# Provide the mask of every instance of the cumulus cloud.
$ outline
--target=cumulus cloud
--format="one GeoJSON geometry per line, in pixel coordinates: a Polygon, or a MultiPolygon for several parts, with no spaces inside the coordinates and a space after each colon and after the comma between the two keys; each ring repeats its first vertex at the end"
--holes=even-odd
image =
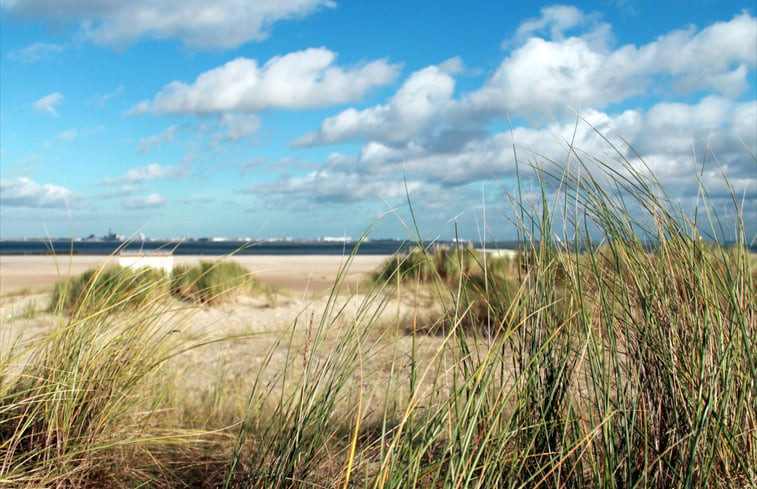
{"type": "Polygon", "coordinates": [[[455,82],[451,74],[459,64],[449,62],[443,65],[427,67],[412,73],[386,105],[380,105],[359,111],[353,108],[348,109],[333,117],[326,119],[316,133],[304,136],[296,141],[295,145],[301,146],[340,142],[357,136],[377,139],[384,142],[398,143],[406,141],[418,133],[427,129],[452,107],[455,82]]]}
{"type": "Polygon", "coordinates": [[[57,118],[59,116],[55,108],[56,105],[62,101],[64,97],[61,93],[57,92],[53,92],[35,101],[33,105],[34,109],[39,112],[46,112],[53,116],[57,118]]]}
{"type": "Polygon", "coordinates": [[[107,178],[100,183],[104,185],[111,185],[134,184],[154,180],[175,180],[192,174],[191,168],[183,166],[163,166],[157,163],[153,163],[146,166],[129,169],[123,176],[115,178],[107,178]]]}
{"type": "Polygon", "coordinates": [[[26,177],[14,179],[0,179],[0,202],[3,206],[14,207],[67,207],[71,204],[72,196],[72,192],[68,189],[64,187],[51,184],[39,184],[26,177]]]}
{"type": "Polygon", "coordinates": [[[271,58],[261,67],[256,60],[242,57],[230,61],[223,65],[200,74],[192,85],[177,81],[168,84],[154,98],[152,102],[142,101],[130,113],[185,114],[203,114],[242,111],[247,112],[256,112],[268,109],[303,109],[320,107],[357,100],[373,88],[389,83],[397,77],[398,66],[381,59],[346,69],[333,65],[337,54],[325,48],[312,48],[271,58]]]}
{"type": "MultiPolygon", "coordinates": [[[[744,12],[727,22],[719,22],[698,31],[694,28],[674,31],[642,46],[627,45],[612,49],[606,36],[591,31],[583,35],[564,38],[554,33],[552,39],[530,37],[523,45],[512,51],[481,88],[470,95],[468,102],[481,111],[530,115],[561,111],[568,107],[583,107],[602,108],[635,95],[645,94],[653,83],[657,91],[667,90],[676,93],[690,93],[704,89],[732,96],[742,93],[748,87],[747,76],[749,69],[757,66],[757,44],[742,41],[757,37],[757,19],[744,12]],[[670,78],[670,87],[666,88],[659,79],[670,78]]],[[[543,12],[545,16],[525,31],[531,33],[537,26],[553,24],[552,14],[543,12]]],[[[560,26],[573,25],[566,20],[560,26]]]]}
{"type": "Polygon", "coordinates": [[[245,0],[221,0],[210,2],[203,0],[166,0],[159,2],[148,0],[134,0],[127,2],[104,0],[26,0],[22,2],[4,2],[2,7],[23,18],[44,19],[57,24],[65,20],[79,23],[83,37],[95,43],[123,47],[143,38],[167,39],[176,38],[188,45],[204,48],[232,48],[250,41],[259,41],[267,37],[273,24],[280,20],[302,18],[324,7],[334,7],[332,0],[283,0],[264,2],[252,2],[245,0]]]}
{"type": "Polygon", "coordinates": [[[178,125],[172,125],[159,134],[140,139],[138,146],[139,151],[143,153],[148,153],[151,148],[162,145],[165,142],[172,141],[179,127],[178,125]]]}
{"type": "Polygon", "coordinates": [[[25,63],[33,63],[41,60],[50,58],[54,55],[64,50],[65,46],[57,44],[40,42],[37,42],[20,49],[12,51],[7,55],[8,59],[25,63]]]}
{"type": "Polygon", "coordinates": [[[166,202],[166,199],[158,193],[153,193],[143,197],[136,197],[123,200],[122,205],[127,209],[135,209],[158,208],[164,206],[166,202]]]}

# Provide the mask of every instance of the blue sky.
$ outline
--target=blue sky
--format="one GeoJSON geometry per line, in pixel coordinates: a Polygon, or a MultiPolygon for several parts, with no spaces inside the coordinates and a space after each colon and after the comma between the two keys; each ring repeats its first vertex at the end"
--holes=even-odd
{"type": "MultiPolygon", "coordinates": [[[[140,232],[153,237],[212,236],[296,237],[357,236],[376,220],[373,237],[406,237],[408,194],[425,237],[450,237],[456,228],[465,239],[487,234],[502,239],[513,238],[512,209],[508,195],[516,190],[514,145],[523,161],[565,160],[566,142],[574,136],[580,150],[611,163],[616,157],[590,127],[630,142],[686,212],[697,203],[696,163],[712,148],[702,176],[716,207],[727,208],[730,197],[720,175],[721,167],[741,200],[748,233],[757,233],[757,165],[749,153],[757,154],[757,16],[754,1],[601,1],[564,4],[533,2],[428,2],[289,0],[275,2],[180,0],[1,0],[0,13],[0,237],[105,235],[109,228],[126,235],[140,232]]],[[[534,188],[527,173],[523,185],[534,188]]]]}

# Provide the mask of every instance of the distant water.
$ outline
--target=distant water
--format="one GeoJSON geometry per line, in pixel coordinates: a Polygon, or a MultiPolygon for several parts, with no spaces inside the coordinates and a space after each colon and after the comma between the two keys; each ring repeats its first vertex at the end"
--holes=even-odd
{"type": "MultiPolygon", "coordinates": [[[[172,251],[176,255],[197,255],[220,256],[229,254],[254,255],[349,255],[353,250],[357,243],[350,243],[315,241],[279,241],[267,242],[210,241],[196,240],[180,242],[170,241],[123,242],[119,241],[79,241],[61,240],[0,240],[0,255],[40,255],[53,253],[63,255],[72,253],[80,255],[110,255],[123,250],[131,252],[142,250],[149,252],[165,252],[172,251]]],[[[399,251],[406,251],[417,244],[393,240],[371,240],[360,244],[356,254],[367,255],[389,255],[399,251]]],[[[496,243],[486,242],[486,248],[490,250],[507,250],[518,249],[518,241],[501,241],[496,243]]],[[[750,245],[751,252],[757,252],[757,245],[750,245]]],[[[454,243],[441,241],[434,244],[449,245],[454,243]]],[[[473,242],[473,247],[482,248],[481,244],[473,242]]]]}
{"type": "MultiPolygon", "coordinates": [[[[198,240],[179,242],[154,241],[125,243],[120,241],[82,241],[58,240],[49,241],[37,240],[0,240],[0,254],[9,255],[59,254],[66,255],[72,253],[82,255],[109,255],[124,250],[132,252],[142,250],[152,252],[173,250],[174,255],[201,255],[220,256],[232,253],[246,255],[349,255],[353,250],[357,243],[309,241],[244,242],[232,241],[219,242],[198,240]]],[[[364,255],[389,255],[399,251],[405,251],[416,244],[394,240],[371,240],[360,244],[357,253],[364,255]]],[[[491,244],[487,242],[487,248],[492,248],[491,244]]],[[[503,243],[513,246],[517,243],[503,243]]],[[[499,246],[500,249],[508,246],[499,246]]]]}

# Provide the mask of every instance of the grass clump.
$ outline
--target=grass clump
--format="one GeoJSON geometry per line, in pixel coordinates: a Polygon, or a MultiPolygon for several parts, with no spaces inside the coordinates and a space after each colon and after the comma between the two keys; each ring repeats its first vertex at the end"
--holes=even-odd
{"type": "Polygon", "coordinates": [[[138,310],[151,302],[169,294],[181,300],[206,304],[217,304],[234,298],[243,293],[264,294],[271,300],[275,299],[275,290],[258,282],[247,269],[235,262],[216,262],[204,261],[195,266],[180,266],[175,268],[170,276],[158,269],[147,267],[137,269],[115,266],[88,270],[79,276],[66,279],[57,283],[53,290],[50,309],[54,311],[85,313],[98,313],[122,311],[127,308],[138,310]]]}
{"type": "Polygon", "coordinates": [[[396,280],[428,283],[438,280],[447,283],[455,283],[463,275],[468,275],[481,272],[481,255],[471,246],[461,246],[433,245],[430,250],[420,246],[416,247],[405,253],[398,253],[380,266],[373,274],[374,280],[379,281],[391,282],[396,280]]]}
{"type": "Polygon", "coordinates": [[[171,279],[170,290],[172,295],[183,300],[207,304],[216,304],[233,298],[243,293],[258,292],[271,293],[271,291],[257,281],[247,269],[235,262],[218,262],[202,261],[196,266],[180,266],[175,268],[171,279]]]}
{"type": "Polygon", "coordinates": [[[146,267],[137,269],[114,266],[89,270],[77,277],[69,278],[57,283],[53,290],[51,302],[51,310],[58,311],[85,313],[96,313],[108,311],[121,310],[126,307],[142,307],[155,298],[164,294],[167,289],[167,277],[161,270],[146,267]]]}
{"type": "Polygon", "coordinates": [[[372,274],[374,281],[391,285],[421,284],[437,303],[445,304],[458,303],[459,310],[443,321],[432,321],[427,325],[420,326],[422,331],[441,333],[457,320],[465,327],[481,331],[490,330],[493,318],[504,316],[509,308],[519,285],[517,270],[522,259],[519,253],[493,254],[478,251],[471,246],[458,246],[436,245],[430,248],[419,246],[406,253],[399,253],[388,259],[372,274]]]}

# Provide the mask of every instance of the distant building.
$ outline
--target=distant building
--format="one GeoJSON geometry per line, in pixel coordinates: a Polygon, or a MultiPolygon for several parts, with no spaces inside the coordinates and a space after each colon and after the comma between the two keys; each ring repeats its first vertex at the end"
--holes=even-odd
{"type": "Polygon", "coordinates": [[[113,232],[111,227],[110,229],[109,227],[108,234],[102,237],[103,240],[108,241],[122,241],[124,240],[124,236],[113,232]]]}

